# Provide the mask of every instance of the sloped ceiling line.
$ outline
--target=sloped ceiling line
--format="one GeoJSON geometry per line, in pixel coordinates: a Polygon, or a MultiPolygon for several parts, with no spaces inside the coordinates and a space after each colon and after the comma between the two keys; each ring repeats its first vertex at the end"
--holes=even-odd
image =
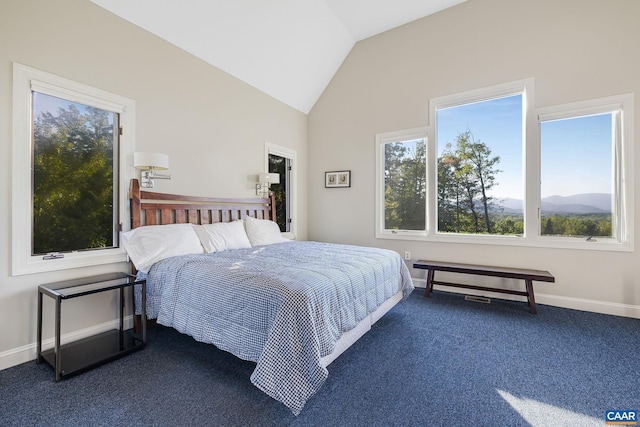
{"type": "Polygon", "coordinates": [[[152,33],[296,109],[307,115],[356,42],[463,2],[468,0],[208,0],[90,0],[95,4],[152,33]]]}

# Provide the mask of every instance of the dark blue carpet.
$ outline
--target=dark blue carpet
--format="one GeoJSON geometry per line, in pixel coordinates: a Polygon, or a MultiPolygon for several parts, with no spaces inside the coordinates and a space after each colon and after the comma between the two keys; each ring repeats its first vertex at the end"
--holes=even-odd
{"type": "Polygon", "coordinates": [[[362,339],[329,366],[330,377],[298,417],[251,385],[249,378],[254,365],[166,328],[158,327],[149,331],[149,343],[143,350],[55,384],[53,370],[47,365],[30,362],[0,372],[0,426],[157,426],[161,425],[260,426],[569,426],[604,426],[604,412],[609,409],[640,409],[640,320],[538,305],[538,315],[531,315],[525,303],[495,300],[490,304],[467,302],[459,295],[436,292],[427,300],[418,288],[408,299],[391,310],[362,339]]]}

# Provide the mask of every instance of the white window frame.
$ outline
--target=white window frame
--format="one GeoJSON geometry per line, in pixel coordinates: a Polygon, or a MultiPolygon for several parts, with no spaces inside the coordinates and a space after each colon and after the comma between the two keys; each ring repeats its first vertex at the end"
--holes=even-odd
{"type": "Polygon", "coordinates": [[[518,94],[522,94],[523,110],[522,122],[523,142],[522,150],[523,156],[522,164],[523,182],[524,211],[525,227],[526,229],[527,205],[528,196],[526,185],[526,154],[528,132],[530,128],[530,124],[527,119],[530,115],[527,113],[533,110],[533,79],[529,78],[488,87],[435,98],[429,101],[429,119],[430,123],[429,144],[427,149],[428,187],[427,199],[428,209],[428,223],[427,227],[429,240],[462,243],[499,244],[521,244],[523,236],[440,233],[437,230],[437,163],[437,125],[436,116],[437,110],[500,98],[518,94]]]}
{"type": "Polygon", "coordinates": [[[297,151],[292,149],[265,141],[264,144],[264,172],[269,173],[269,155],[271,154],[286,158],[290,160],[291,170],[289,174],[289,212],[291,221],[290,224],[289,231],[281,233],[283,237],[294,240],[297,235],[297,151]]]}
{"type": "MultiPolygon", "coordinates": [[[[400,239],[405,240],[421,240],[427,237],[427,230],[395,230],[385,228],[385,148],[386,144],[412,140],[424,139],[427,150],[427,175],[429,171],[429,165],[428,161],[429,157],[428,130],[427,126],[399,131],[377,134],[375,138],[376,144],[376,174],[375,197],[376,208],[375,210],[376,238],[400,239]]],[[[429,204],[427,200],[427,218],[429,214],[428,209],[429,204]]],[[[429,192],[427,187],[427,197],[429,197],[429,192]]]]}
{"type": "Polygon", "coordinates": [[[38,273],[107,264],[128,261],[123,247],[108,248],[99,250],[64,253],[64,258],[50,259],[45,260],[42,255],[31,255],[33,212],[32,175],[32,153],[33,149],[32,132],[33,125],[32,108],[32,90],[76,102],[119,113],[122,132],[120,139],[119,179],[118,193],[120,229],[123,221],[129,219],[128,181],[135,176],[131,161],[134,149],[135,121],[135,104],[133,100],[16,63],[13,64],[13,128],[12,173],[12,276],[38,273]]]}
{"type": "MultiPolygon", "coordinates": [[[[633,119],[633,94],[625,94],[624,95],[593,99],[537,109],[537,118],[539,126],[542,122],[555,120],[568,119],[599,114],[614,113],[613,122],[613,146],[614,210],[612,217],[615,238],[598,237],[587,241],[586,238],[563,236],[545,236],[541,235],[540,217],[535,218],[536,224],[525,224],[538,231],[532,238],[536,240],[536,245],[579,249],[583,248],[594,249],[628,251],[633,250],[633,235],[634,199],[632,185],[627,185],[633,182],[633,148],[632,139],[633,131],[632,127],[633,119]]],[[[540,205],[540,198],[538,198],[538,208],[540,205]]]]}
{"type": "Polygon", "coordinates": [[[375,231],[376,239],[415,240],[471,244],[482,244],[615,251],[634,251],[634,197],[633,193],[634,171],[634,138],[633,124],[634,116],[633,93],[537,109],[534,102],[534,78],[529,78],[494,86],[436,98],[429,100],[429,127],[376,134],[375,231]],[[485,235],[442,233],[437,233],[437,168],[436,113],[438,109],[523,93],[523,145],[522,149],[524,212],[524,236],[485,235]],[[543,119],[566,117],[591,113],[610,111],[611,105],[620,109],[615,159],[617,185],[619,190],[617,204],[619,211],[616,221],[618,240],[597,238],[595,242],[588,242],[584,239],[540,235],[540,146],[539,117],[543,119]],[[426,130],[427,137],[427,223],[424,232],[384,230],[384,142],[407,139],[426,130]]]}

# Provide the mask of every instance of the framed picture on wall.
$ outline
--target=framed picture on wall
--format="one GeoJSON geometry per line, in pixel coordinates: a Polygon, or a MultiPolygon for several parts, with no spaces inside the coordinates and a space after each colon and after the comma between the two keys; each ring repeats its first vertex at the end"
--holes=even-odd
{"type": "Polygon", "coordinates": [[[325,188],[336,188],[351,187],[351,170],[346,170],[344,171],[335,171],[325,172],[325,188]]]}

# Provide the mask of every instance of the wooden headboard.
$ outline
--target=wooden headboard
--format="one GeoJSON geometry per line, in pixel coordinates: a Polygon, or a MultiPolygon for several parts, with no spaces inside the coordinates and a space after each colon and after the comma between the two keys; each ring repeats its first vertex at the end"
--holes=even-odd
{"type": "Polygon", "coordinates": [[[208,224],[220,222],[229,222],[250,216],[255,218],[275,220],[275,203],[274,198],[251,198],[245,199],[215,198],[179,195],[146,191],[141,191],[138,179],[132,179],[130,185],[131,229],[146,225],[158,225],[184,223],[201,224],[208,224]]]}

